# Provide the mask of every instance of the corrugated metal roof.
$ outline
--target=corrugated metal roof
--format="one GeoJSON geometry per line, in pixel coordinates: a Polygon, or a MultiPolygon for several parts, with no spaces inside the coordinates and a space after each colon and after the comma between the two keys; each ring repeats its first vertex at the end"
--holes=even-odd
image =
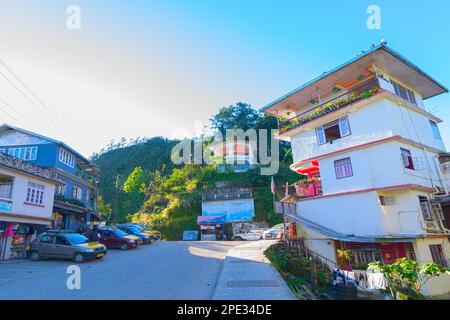
{"type": "Polygon", "coordinates": [[[304,218],[297,215],[289,214],[285,214],[286,219],[293,221],[301,225],[306,228],[317,232],[331,239],[346,242],[381,242],[385,241],[398,242],[409,242],[412,240],[422,237],[421,235],[411,234],[403,235],[352,235],[344,234],[321,225],[304,218]]]}
{"type": "MultiPolygon", "coordinates": [[[[371,54],[377,51],[382,50],[386,52],[395,58],[399,60],[410,68],[417,72],[421,75],[426,78],[432,83],[441,89],[440,93],[444,92],[448,92],[448,89],[430,76],[413,63],[392,49],[387,46],[383,43],[373,47],[361,54],[348,61],[329,71],[324,73],[318,77],[302,85],[272,102],[259,109],[259,111],[263,111],[273,106],[283,100],[327,77],[348,66],[357,61],[362,59],[371,54]]],[[[424,97],[424,99],[432,97],[432,95],[424,97]]]]}

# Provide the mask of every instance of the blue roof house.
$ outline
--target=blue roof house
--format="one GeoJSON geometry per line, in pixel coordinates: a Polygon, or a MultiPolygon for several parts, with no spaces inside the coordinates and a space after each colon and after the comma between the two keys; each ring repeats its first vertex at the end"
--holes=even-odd
{"type": "Polygon", "coordinates": [[[63,183],[56,187],[52,219],[54,229],[78,230],[89,225],[91,221],[98,220],[97,205],[98,191],[96,185],[95,177],[99,171],[97,166],[88,159],[64,143],[60,141],[26,130],[6,124],[0,125],[0,152],[16,157],[42,167],[52,168],[57,173],[58,177],[63,183]]]}

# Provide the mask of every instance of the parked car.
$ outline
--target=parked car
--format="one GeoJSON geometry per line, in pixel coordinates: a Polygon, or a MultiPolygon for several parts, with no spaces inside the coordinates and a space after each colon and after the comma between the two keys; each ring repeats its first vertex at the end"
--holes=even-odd
{"type": "MultiPolygon", "coordinates": [[[[119,229],[115,228],[102,228],[98,230],[100,243],[104,244],[108,248],[119,248],[122,250],[126,250],[137,247],[138,245],[143,243],[140,237],[134,235],[130,235],[123,231],[119,229]]],[[[89,238],[90,234],[94,230],[90,229],[84,235],[89,238]]]]}
{"type": "Polygon", "coordinates": [[[106,246],[97,242],[91,242],[83,235],[71,232],[57,231],[47,231],[36,238],[31,245],[31,257],[34,261],[43,258],[70,259],[77,263],[81,263],[87,260],[102,258],[107,252],[106,246]]]}
{"type": "Polygon", "coordinates": [[[151,236],[147,234],[146,234],[139,228],[133,225],[118,225],[117,228],[123,231],[128,234],[137,236],[138,237],[143,241],[143,244],[148,244],[152,242],[153,240],[157,240],[155,236],[151,236]]]}
{"type": "Polygon", "coordinates": [[[140,227],[143,231],[145,233],[154,236],[158,239],[162,238],[161,237],[161,232],[157,230],[152,229],[149,227],[143,224],[134,224],[135,226],[140,227]]]}
{"type": "Polygon", "coordinates": [[[283,237],[284,224],[282,223],[280,224],[278,224],[267,230],[263,232],[263,239],[279,239],[283,237]]]}
{"type": "Polygon", "coordinates": [[[240,240],[238,241],[247,240],[259,240],[263,239],[263,232],[267,229],[248,229],[243,233],[234,234],[232,240],[240,240]]]}

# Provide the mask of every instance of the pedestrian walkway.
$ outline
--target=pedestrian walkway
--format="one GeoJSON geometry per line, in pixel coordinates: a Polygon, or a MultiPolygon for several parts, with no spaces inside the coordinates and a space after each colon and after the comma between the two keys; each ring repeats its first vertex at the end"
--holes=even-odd
{"type": "Polygon", "coordinates": [[[275,242],[271,240],[261,240],[237,246],[229,251],[226,256],[224,262],[212,299],[215,300],[295,300],[296,298],[276,269],[271,265],[269,260],[264,256],[264,251],[275,242]]]}

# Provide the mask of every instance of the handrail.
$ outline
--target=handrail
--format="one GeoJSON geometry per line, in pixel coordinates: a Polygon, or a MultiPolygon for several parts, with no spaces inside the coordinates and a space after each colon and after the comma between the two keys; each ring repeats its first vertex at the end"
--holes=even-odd
{"type": "Polygon", "coordinates": [[[289,119],[279,124],[279,129],[280,129],[286,125],[297,119],[302,118],[306,115],[306,114],[311,113],[320,108],[334,101],[338,101],[343,97],[348,95],[370,85],[371,84],[378,84],[378,78],[372,78],[372,79],[357,87],[338,96],[328,100],[325,102],[313,108],[295,116],[295,117],[289,119]]]}

